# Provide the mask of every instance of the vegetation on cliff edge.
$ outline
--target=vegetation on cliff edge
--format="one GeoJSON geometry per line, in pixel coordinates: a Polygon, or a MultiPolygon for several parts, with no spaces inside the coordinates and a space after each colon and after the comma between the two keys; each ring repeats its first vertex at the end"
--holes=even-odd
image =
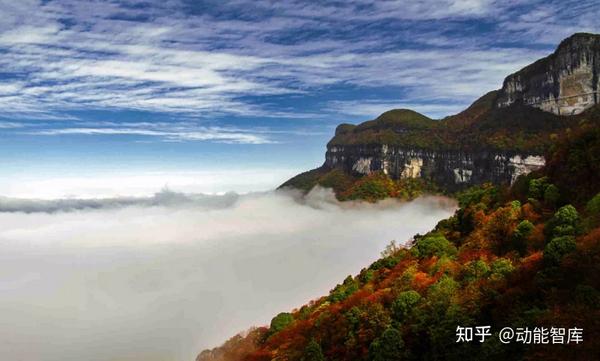
{"type": "Polygon", "coordinates": [[[434,184],[422,178],[411,178],[394,180],[387,175],[381,172],[376,172],[360,177],[349,175],[338,168],[330,170],[322,168],[318,168],[307,172],[302,173],[283,184],[282,188],[289,187],[300,190],[305,193],[309,192],[312,188],[318,185],[325,188],[332,188],[338,200],[342,201],[351,200],[361,200],[369,202],[374,202],[388,198],[395,198],[403,200],[412,200],[424,194],[429,194],[440,193],[439,188],[434,184]]]}
{"type": "Polygon", "coordinates": [[[471,106],[461,113],[439,120],[433,120],[415,112],[401,109],[384,113],[374,120],[365,122],[353,127],[344,123],[327,145],[330,146],[345,146],[383,144],[413,149],[440,151],[456,150],[465,151],[487,150],[522,152],[537,154],[543,154],[552,143],[553,138],[557,133],[577,124],[581,117],[558,116],[532,107],[517,104],[504,108],[495,108],[493,104],[498,92],[490,92],[474,102],[471,106]]]}

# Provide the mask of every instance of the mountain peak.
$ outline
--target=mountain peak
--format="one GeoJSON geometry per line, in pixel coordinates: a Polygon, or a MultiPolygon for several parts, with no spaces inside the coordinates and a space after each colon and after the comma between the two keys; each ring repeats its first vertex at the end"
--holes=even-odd
{"type": "Polygon", "coordinates": [[[585,41],[590,41],[595,42],[600,41],[600,34],[596,34],[583,32],[577,32],[579,33],[575,33],[561,41],[562,42],[558,45],[557,50],[559,50],[564,47],[567,46],[571,45],[578,42],[585,41]]]}
{"type": "Polygon", "coordinates": [[[414,119],[429,119],[428,117],[413,110],[404,108],[399,108],[397,109],[393,109],[385,112],[380,115],[376,120],[382,120],[393,119],[397,120],[414,119]]]}

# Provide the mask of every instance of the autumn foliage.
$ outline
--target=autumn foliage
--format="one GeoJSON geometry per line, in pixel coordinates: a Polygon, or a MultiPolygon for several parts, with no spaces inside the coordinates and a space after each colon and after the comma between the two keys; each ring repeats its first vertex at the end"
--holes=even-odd
{"type": "MultiPolygon", "coordinates": [[[[326,295],[288,314],[277,316],[269,328],[254,329],[246,335],[234,337],[222,346],[199,355],[198,360],[477,360],[597,360],[600,353],[600,182],[589,182],[597,177],[598,151],[589,152],[586,147],[596,147],[600,137],[594,128],[577,135],[569,134],[552,150],[547,169],[520,179],[511,189],[485,185],[458,194],[460,209],[450,218],[442,221],[430,233],[415,236],[410,247],[389,247],[378,260],[355,276],[349,276],[326,295]],[[455,333],[457,326],[491,325],[493,333],[504,327],[578,327],[584,330],[584,342],[576,345],[544,345],[502,344],[493,336],[483,343],[457,343],[455,333]],[[586,179],[567,178],[559,169],[568,169],[586,179]]],[[[352,199],[351,194],[365,194],[374,200],[394,194],[397,186],[383,177],[374,176],[350,187],[346,197],[352,199]]]]}

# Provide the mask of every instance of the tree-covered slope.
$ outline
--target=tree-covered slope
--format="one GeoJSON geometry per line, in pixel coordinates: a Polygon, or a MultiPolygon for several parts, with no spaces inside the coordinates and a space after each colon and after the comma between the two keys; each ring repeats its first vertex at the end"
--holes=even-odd
{"type": "MultiPolygon", "coordinates": [[[[493,108],[494,91],[485,95],[466,110],[458,114],[439,121],[432,120],[413,112],[401,110],[387,112],[378,118],[357,126],[346,124],[338,126],[334,138],[329,142],[328,147],[351,145],[358,146],[372,144],[399,144],[408,149],[414,147],[422,149],[474,151],[478,149],[508,150],[514,152],[523,151],[544,154],[552,150],[553,145],[560,136],[571,133],[583,126],[594,127],[600,125],[600,105],[591,108],[579,115],[563,117],[522,105],[515,105],[504,108],[493,108]]],[[[307,192],[317,185],[333,189],[340,200],[361,198],[352,194],[353,187],[358,181],[370,182],[386,176],[377,173],[363,177],[337,169],[323,166],[300,174],[283,183],[280,188],[294,188],[307,192]]],[[[422,185],[421,192],[446,191],[444,187],[421,178],[414,180],[391,180],[397,187],[422,185]]],[[[407,192],[389,190],[386,197],[396,197],[404,199],[411,199],[407,192]]],[[[368,200],[379,199],[378,197],[364,197],[368,200]]],[[[585,179],[596,179],[587,175],[585,179]]],[[[567,171],[562,174],[572,173],[567,171]]]]}
{"type": "Polygon", "coordinates": [[[503,108],[493,106],[498,92],[490,92],[474,102],[470,107],[458,114],[439,120],[432,120],[418,113],[404,109],[398,109],[386,112],[375,119],[353,126],[344,123],[329,142],[328,147],[336,146],[385,144],[392,146],[401,146],[408,149],[414,148],[426,150],[441,151],[451,150],[472,151],[483,149],[526,152],[542,154],[552,142],[552,135],[576,123],[577,116],[560,116],[531,107],[519,104],[503,108]]]}
{"type": "Polygon", "coordinates": [[[382,254],[381,258],[355,276],[349,276],[327,295],[291,312],[277,315],[268,327],[260,327],[233,338],[219,348],[202,352],[197,360],[483,360],[597,360],[600,352],[600,187],[598,167],[600,152],[600,130],[597,124],[582,118],[577,128],[558,136],[547,156],[548,164],[542,171],[522,177],[510,189],[486,185],[459,194],[460,208],[454,216],[441,222],[430,233],[415,236],[410,249],[391,245],[382,254]],[[583,328],[583,342],[564,344],[528,344],[514,340],[506,345],[498,340],[498,332],[505,327],[520,328],[549,333],[561,329],[583,328]],[[483,342],[457,342],[457,326],[491,326],[491,335],[483,342]]]}

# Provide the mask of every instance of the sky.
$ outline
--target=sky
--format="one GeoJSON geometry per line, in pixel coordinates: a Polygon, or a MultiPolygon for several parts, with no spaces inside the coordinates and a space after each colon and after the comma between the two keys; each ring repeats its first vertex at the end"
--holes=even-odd
{"type": "Polygon", "coordinates": [[[296,173],[322,164],[326,143],[339,122],[359,123],[392,108],[410,108],[437,119],[458,112],[486,92],[500,87],[504,77],[552,51],[561,40],[575,32],[600,32],[600,7],[596,1],[441,0],[389,1],[358,0],[309,2],[293,1],[89,0],[0,0],[0,195],[47,198],[75,195],[83,197],[150,194],[166,186],[177,190],[200,192],[252,191],[270,189],[296,173]]]}

